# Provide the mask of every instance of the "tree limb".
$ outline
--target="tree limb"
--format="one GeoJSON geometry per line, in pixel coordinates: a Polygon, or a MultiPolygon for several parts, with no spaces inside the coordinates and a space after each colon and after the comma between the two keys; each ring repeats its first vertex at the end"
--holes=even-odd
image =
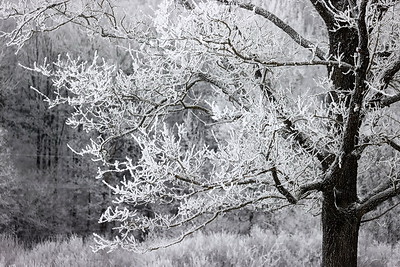
{"type": "Polygon", "coordinates": [[[356,208],[357,212],[359,215],[363,215],[373,210],[383,203],[385,201],[391,199],[391,198],[400,194],[400,187],[397,186],[397,184],[393,184],[395,185],[385,190],[383,190],[368,198],[363,200],[360,205],[356,208]]]}
{"type": "Polygon", "coordinates": [[[307,192],[312,191],[322,191],[323,187],[323,182],[317,181],[319,182],[315,182],[307,184],[300,186],[300,188],[298,192],[296,194],[296,198],[298,202],[307,192]]]}
{"type": "MultiPolygon", "coordinates": [[[[380,76],[379,81],[380,85],[379,87],[379,91],[382,91],[386,89],[395,76],[400,70],[400,54],[389,66],[386,70],[384,70],[380,76]]],[[[392,96],[386,97],[383,98],[381,93],[378,92],[371,101],[370,100],[367,106],[374,107],[388,107],[393,104],[399,101],[400,101],[400,93],[392,96]]]]}
{"type": "Polygon", "coordinates": [[[342,149],[345,154],[350,153],[353,151],[358,139],[361,115],[361,108],[367,87],[365,82],[369,63],[368,36],[366,21],[366,16],[367,0],[362,0],[359,7],[359,15],[357,19],[358,43],[356,50],[357,60],[355,72],[355,80],[354,89],[352,93],[349,108],[349,112],[344,129],[342,149]]]}
{"type": "MultiPolygon", "coordinates": [[[[298,145],[311,155],[316,157],[321,163],[325,169],[328,168],[329,162],[326,160],[331,156],[328,152],[320,150],[313,146],[308,137],[303,133],[296,129],[292,121],[282,114],[283,118],[283,122],[285,127],[284,129],[286,137],[291,136],[296,141],[298,145]]],[[[237,98],[228,92],[228,85],[222,83],[213,77],[207,74],[203,73],[198,73],[197,77],[205,82],[208,82],[218,87],[234,102],[241,106],[248,111],[250,107],[245,105],[245,104],[240,102],[237,98]]],[[[276,100],[272,94],[270,99],[276,100]]]]}
{"type": "Polygon", "coordinates": [[[359,8],[359,13],[357,21],[358,39],[358,49],[360,50],[356,51],[360,54],[359,58],[361,62],[360,63],[360,67],[366,70],[368,69],[369,61],[369,52],[368,47],[369,39],[369,35],[367,27],[366,18],[368,0],[361,0],[361,2],[359,8]]]}
{"type": "Polygon", "coordinates": [[[230,41],[229,40],[228,44],[234,54],[235,55],[244,60],[261,64],[267,67],[279,67],[302,66],[315,66],[319,65],[332,66],[336,66],[345,70],[352,70],[355,68],[350,64],[345,62],[332,60],[321,60],[299,61],[288,61],[284,62],[263,60],[255,56],[250,57],[242,54],[236,49],[230,41]]]}
{"type": "Polygon", "coordinates": [[[399,145],[393,141],[387,138],[385,140],[388,145],[389,145],[394,149],[400,152],[400,145],[399,145]]]}
{"type": "Polygon", "coordinates": [[[282,185],[278,177],[276,168],[273,168],[271,174],[272,172],[272,176],[275,183],[275,186],[280,193],[292,204],[296,204],[297,203],[297,199],[282,185]]]}
{"type": "Polygon", "coordinates": [[[291,39],[301,46],[315,52],[315,55],[322,60],[325,60],[325,53],[313,43],[302,36],[289,25],[272,13],[251,3],[240,3],[236,1],[216,0],[222,3],[228,5],[236,5],[242,8],[253,12],[258,15],[262,16],[271,22],[276,26],[286,33],[291,39]]]}
{"type": "Polygon", "coordinates": [[[367,200],[371,198],[377,194],[386,190],[389,188],[390,188],[391,184],[392,184],[390,180],[387,180],[381,183],[375,188],[370,191],[369,192],[360,202],[360,204],[362,204],[366,202],[367,200]]]}
{"type": "Polygon", "coordinates": [[[371,218],[365,219],[366,220],[361,220],[361,223],[364,223],[372,221],[378,219],[390,211],[395,208],[399,205],[400,205],[400,202],[398,202],[398,203],[389,208],[380,214],[371,218]]]}
{"type": "MultiPolygon", "coordinates": [[[[202,229],[206,226],[212,222],[221,215],[228,212],[241,209],[249,205],[268,199],[272,198],[276,198],[278,197],[274,196],[266,195],[268,196],[263,196],[256,199],[245,202],[242,203],[235,206],[231,206],[224,209],[219,210],[212,213],[212,215],[209,219],[185,232],[178,238],[164,245],[159,245],[154,247],[150,247],[147,251],[152,251],[157,250],[162,248],[166,248],[179,243],[181,242],[187,237],[191,235],[197,231],[202,229]]],[[[197,218],[205,214],[203,213],[199,213],[194,216],[188,219],[187,222],[192,221],[197,218]]],[[[180,226],[186,223],[185,221],[183,222],[179,222],[175,224],[171,225],[168,226],[171,228],[180,226]]]]}
{"type": "Polygon", "coordinates": [[[308,137],[304,135],[305,134],[296,129],[293,123],[287,118],[285,118],[283,122],[284,122],[285,128],[286,133],[292,136],[295,141],[307,152],[312,155],[316,156],[316,157],[321,163],[324,166],[326,161],[329,157],[330,156],[328,152],[324,151],[322,151],[312,146],[310,142],[308,137]]]}
{"type": "Polygon", "coordinates": [[[310,0],[316,11],[318,12],[320,16],[324,21],[328,28],[333,28],[331,27],[335,25],[335,21],[334,14],[331,12],[329,10],[326,6],[326,4],[324,0],[310,0]]]}
{"type": "Polygon", "coordinates": [[[400,71],[400,54],[389,66],[382,74],[380,78],[380,80],[382,83],[382,85],[381,90],[385,89],[392,80],[395,75],[400,71]]]}
{"type": "Polygon", "coordinates": [[[400,101],[400,94],[396,94],[396,95],[385,98],[379,101],[380,105],[383,107],[387,107],[399,101],[400,101]]]}
{"type": "Polygon", "coordinates": [[[229,98],[231,100],[237,104],[242,107],[247,111],[251,108],[250,107],[246,105],[229,92],[229,86],[211,76],[211,75],[204,73],[197,73],[197,77],[201,80],[205,82],[207,82],[221,89],[223,93],[227,95],[229,98]]]}

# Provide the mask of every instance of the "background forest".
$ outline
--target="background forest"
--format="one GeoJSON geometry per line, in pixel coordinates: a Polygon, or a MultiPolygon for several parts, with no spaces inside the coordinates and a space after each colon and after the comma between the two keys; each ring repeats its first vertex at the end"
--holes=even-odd
{"type": "MultiPolygon", "coordinates": [[[[92,255],[90,247],[93,232],[105,236],[111,235],[113,225],[109,223],[99,223],[99,219],[112,200],[111,191],[99,180],[95,179],[98,163],[74,153],[72,149],[79,148],[88,142],[92,136],[79,127],[73,128],[66,124],[69,114],[74,111],[66,105],[50,109],[43,96],[53,98],[52,82],[44,76],[25,69],[20,66],[33,66],[35,62],[53,62],[60,56],[80,56],[80,60],[90,60],[95,53],[118,65],[128,74],[132,69],[129,53],[115,45],[116,40],[107,40],[96,35],[89,36],[74,25],[66,25],[56,32],[41,33],[33,36],[16,55],[16,47],[7,47],[4,40],[0,40],[0,249],[0,265],[33,266],[102,266],[261,266],[318,266],[320,252],[319,215],[299,210],[284,209],[273,212],[258,212],[248,209],[238,211],[214,222],[204,232],[197,234],[175,247],[152,253],[148,256],[119,251],[108,254],[101,252],[92,255]],[[40,94],[32,88],[40,90],[40,94]]],[[[399,220],[395,218],[398,210],[394,209],[384,216],[364,223],[360,243],[360,266],[400,266],[400,245],[399,220]]],[[[311,9],[304,2],[271,0],[266,8],[274,12],[306,36],[325,36],[326,32],[320,32],[320,22],[303,10],[311,9]]],[[[314,81],[303,77],[316,75],[305,69],[298,68],[290,72],[292,87],[301,87],[308,91],[316,90],[317,86],[314,81]]],[[[188,144],[193,142],[214,145],[206,124],[196,123],[191,124],[191,131],[187,135],[188,144]]],[[[113,145],[110,161],[118,160],[122,154],[130,153],[134,158],[140,154],[139,148],[125,139],[113,145]]],[[[141,9],[150,15],[158,0],[125,1],[127,9],[141,9]]],[[[202,116],[194,112],[188,112],[183,115],[168,117],[168,122],[190,121],[192,116],[202,116]]],[[[6,31],[13,27],[12,22],[5,20],[0,22],[1,31],[6,31]]],[[[137,206],[138,211],[151,215],[151,206],[137,206]]],[[[110,175],[106,181],[111,184],[119,179],[118,175],[110,175]]],[[[381,207],[382,211],[395,204],[398,199],[392,199],[388,205],[381,207]]],[[[139,238],[158,238],[145,233],[138,233],[139,238]]],[[[322,67],[315,72],[327,71],[322,67]]]]}

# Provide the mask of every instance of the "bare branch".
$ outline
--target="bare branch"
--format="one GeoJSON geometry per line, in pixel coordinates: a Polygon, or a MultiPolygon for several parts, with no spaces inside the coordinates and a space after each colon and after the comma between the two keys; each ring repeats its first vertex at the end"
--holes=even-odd
{"type": "Polygon", "coordinates": [[[399,145],[392,140],[391,140],[387,138],[385,140],[388,145],[389,145],[396,150],[400,152],[400,145],[399,145]]]}
{"type": "MultiPolygon", "coordinates": [[[[386,70],[383,71],[379,79],[380,84],[379,91],[382,91],[386,89],[395,76],[400,70],[400,54],[389,66],[386,70]]],[[[369,106],[374,107],[378,106],[379,107],[387,107],[399,101],[400,101],[400,94],[395,94],[395,95],[383,98],[384,97],[378,97],[382,94],[378,93],[377,93],[374,98],[376,98],[370,101],[369,106]]]]}
{"type": "Polygon", "coordinates": [[[315,52],[315,55],[322,60],[325,60],[325,53],[313,43],[302,36],[289,25],[272,13],[251,3],[240,3],[235,1],[217,0],[223,4],[232,5],[236,5],[244,9],[254,12],[254,13],[263,17],[272,22],[276,26],[286,33],[291,39],[301,46],[315,52]]]}
{"type": "Polygon", "coordinates": [[[381,183],[375,188],[369,191],[367,195],[360,201],[361,204],[366,202],[367,200],[371,198],[377,194],[382,192],[388,189],[391,185],[392,184],[390,180],[388,180],[386,181],[381,183]]]}
{"type": "MultiPolygon", "coordinates": [[[[368,1],[369,0],[362,0],[359,7],[359,13],[357,21],[358,35],[358,46],[360,57],[359,57],[361,61],[360,63],[360,67],[364,68],[364,66],[368,66],[369,62],[368,41],[368,35],[369,37],[366,21],[366,12],[368,1]]],[[[367,67],[365,67],[366,71],[367,67]]]]}
{"type": "Polygon", "coordinates": [[[175,178],[184,182],[198,186],[203,187],[202,184],[192,179],[184,177],[180,175],[176,175],[178,174],[174,175],[175,178]]]}
{"type": "Polygon", "coordinates": [[[364,97],[364,93],[367,89],[365,81],[366,81],[366,76],[369,63],[368,36],[366,21],[366,16],[367,0],[362,0],[359,9],[359,15],[357,20],[358,40],[358,47],[356,48],[357,56],[357,60],[355,72],[355,81],[354,90],[351,96],[349,112],[345,126],[344,131],[342,148],[344,153],[351,153],[356,145],[359,133],[359,128],[361,117],[361,108],[364,97]]]}
{"type": "Polygon", "coordinates": [[[306,151],[310,154],[316,156],[316,157],[321,163],[323,166],[324,164],[329,157],[330,156],[328,152],[324,151],[322,151],[314,147],[313,144],[305,134],[301,132],[296,129],[294,124],[288,119],[284,119],[284,122],[286,133],[293,137],[296,142],[306,151]]]}
{"type": "Polygon", "coordinates": [[[146,121],[147,118],[151,116],[151,113],[155,110],[156,110],[167,101],[167,99],[163,99],[163,100],[146,112],[142,119],[135,128],[128,129],[124,132],[121,133],[117,135],[113,135],[109,137],[105,140],[102,143],[100,147],[100,151],[104,150],[106,145],[112,141],[116,140],[132,133],[136,132],[139,128],[143,126],[146,121]]]}
{"type": "Polygon", "coordinates": [[[208,109],[198,105],[191,105],[187,104],[182,101],[181,102],[183,109],[187,109],[198,110],[202,111],[207,114],[210,115],[212,115],[212,112],[208,109]]]}
{"type": "MultiPolygon", "coordinates": [[[[214,212],[210,218],[201,224],[196,226],[182,234],[180,237],[173,241],[165,245],[163,245],[152,247],[149,248],[148,251],[152,251],[157,250],[162,248],[166,248],[179,243],[183,241],[185,238],[202,229],[206,226],[212,222],[221,215],[232,211],[241,209],[247,206],[267,199],[274,198],[278,198],[278,197],[271,195],[266,195],[268,196],[263,196],[254,200],[248,201],[235,206],[231,206],[214,212]]],[[[179,222],[179,223],[169,226],[172,227],[181,226],[184,222],[179,222]]],[[[192,217],[190,220],[191,221],[196,218],[200,216],[200,214],[192,217]]]]}
{"type": "Polygon", "coordinates": [[[360,202],[362,203],[357,207],[357,212],[359,215],[363,215],[375,209],[384,202],[400,194],[400,187],[398,187],[396,183],[393,186],[374,195],[360,202]]]}
{"type": "Polygon", "coordinates": [[[202,229],[213,221],[218,218],[218,217],[221,213],[220,212],[216,212],[213,216],[202,224],[198,225],[197,226],[182,234],[180,237],[165,245],[162,245],[151,247],[148,248],[147,251],[154,251],[156,250],[170,247],[174,245],[182,242],[186,237],[190,236],[196,232],[202,229]]]}
{"type": "Polygon", "coordinates": [[[335,21],[334,14],[328,9],[326,5],[325,0],[310,0],[315,9],[319,14],[324,21],[328,28],[331,28],[335,25],[335,21]]]}
{"type": "Polygon", "coordinates": [[[275,186],[280,193],[292,204],[296,204],[297,203],[297,199],[282,185],[278,177],[276,168],[273,168],[272,171],[272,176],[275,183],[275,186]]]}
{"type": "Polygon", "coordinates": [[[283,62],[273,61],[269,61],[263,60],[255,56],[250,57],[242,54],[236,49],[230,41],[228,41],[228,44],[234,54],[240,58],[247,61],[254,62],[261,64],[267,67],[278,67],[301,66],[308,66],[319,65],[332,66],[336,66],[345,70],[352,70],[355,68],[350,64],[345,62],[332,60],[321,60],[299,61],[291,61],[283,62]]]}
{"type": "Polygon", "coordinates": [[[198,191],[195,191],[189,194],[191,196],[200,193],[216,189],[223,188],[224,186],[228,187],[233,185],[238,186],[256,184],[271,185],[265,181],[261,182],[257,179],[248,178],[251,177],[256,177],[263,174],[277,170],[274,168],[269,168],[271,169],[266,169],[258,171],[258,172],[251,175],[243,175],[242,177],[238,177],[234,179],[223,181],[219,181],[214,183],[208,184],[204,184],[192,179],[187,177],[183,177],[182,175],[172,174],[176,179],[184,182],[191,185],[194,185],[200,188],[198,191]]]}
{"type": "Polygon", "coordinates": [[[398,203],[389,208],[380,214],[371,218],[365,219],[366,220],[361,220],[361,223],[364,223],[372,221],[378,219],[387,213],[395,208],[399,205],[400,205],[400,202],[398,202],[398,203]]]}
{"type": "Polygon", "coordinates": [[[216,79],[210,75],[205,73],[198,73],[197,76],[200,79],[205,82],[207,82],[221,89],[223,93],[227,95],[231,100],[248,111],[249,109],[250,108],[243,103],[243,102],[238,100],[235,96],[230,93],[229,94],[228,85],[225,84],[216,79]]]}
{"type": "Polygon", "coordinates": [[[298,201],[307,193],[311,191],[322,191],[323,187],[323,183],[319,181],[317,182],[315,182],[307,184],[301,186],[300,189],[296,194],[296,198],[298,201]]]}
{"type": "Polygon", "coordinates": [[[396,95],[385,98],[379,101],[382,107],[388,106],[387,107],[399,101],[400,101],[400,94],[396,94],[396,95]]]}
{"type": "Polygon", "coordinates": [[[344,69],[351,70],[355,68],[350,64],[345,62],[341,62],[332,60],[312,60],[310,61],[303,61],[283,62],[273,62],[273,61],[262,63],[261,61],[260,63],[270,67],[299,66],[322,65],[329,66],[336,66],[344,69]]]}
{"type": "Polygon", "coordinates": [[[400,54],[390,65],[382,74],[380,80],[382,82],[382,86],[381,90],[385,89],[392,80],[396,74],[397,73],[400,71],[400,54]]]}
{"type": "MultiPolygon", "coordinates": [[[[312,143],[306,135],[298,130],[296,128],[292,121],[291,121],[282,114],[284,118],[283,122],[285,126],[285,136],[289,137],[290,135],[296,141],[299,146],[312,155],[317,157],[323,166],[327,167],[326,159],[330,156],[328,152],[319,150],[312,145],[312,143]]],[[[228,86],[215,79],[209,75],[204,73],[200,73],[196,75],[204,81],[212,84],[220,88],[226,95],[230,97],[230,99],[241,106],[247,110],[251,109],[242,103],[231,94],[227,90],[228,86]]],[[[272,94],[271,98],[275,100],[275,98],[272,94]]]]}

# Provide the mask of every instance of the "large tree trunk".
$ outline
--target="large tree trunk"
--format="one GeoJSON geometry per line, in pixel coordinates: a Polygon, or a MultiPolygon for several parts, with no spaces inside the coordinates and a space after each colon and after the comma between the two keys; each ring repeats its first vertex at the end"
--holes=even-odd
{"type": "MultiPolygon", "coordinates": [[[[358,201],[357,194],[358,158],[351,153],[358,142],[358,132],[351,136],[351,138],[347,138],[346,135],[350,136],[346,130],[346,125],[355,123],[359,126],[360,121],[355,121],[349,122],[350,118],[343,118],[341,114],[331,114],[336,117],[338,134],[344,132],[343,143],[341,149],[344,157],[338,160],[343,161],[336,166],[332,165],[335,170],[330,178],[333,182],[323,193],[322,222],[323,235],[322,252],[322,267],[357,267],[358,236],[360,224],[360,217],[354,211],[353,207],[358,201]]],[[[328,24],[329,32],[330,50],[329,52],[331,56],[340,54],[343,61],[352,64],[354,60],[354,55],[359,44],[358,34],[357,30],[349,28],[344,28],[334,31],[334,26],[328,24]]],[[[346,72],[339,68],[335,67],[328,67],[328,71],[332,80],[334,86],[334,90],[329,96],[328,103],[335,102],[339,104],[344,102],[347,107],[351,109],[351,103],[355,88],[355,77],[354,72],[346,72]]],[[[337,1],[336,6],[339,10],[343,10],[347,9],[348,1],[337,1]]]]}
{"type": "Polygon", "coordinates": [[[322,267],[357,267],[358,234],[360,224],[360,220],[356,215],[351,213],[352,212],[339,211],[335,204],[334,195],[333,191],[324,193],[322,216],[323,239],[322,248],[322,267]]]}
{"type": "Polygon", "coordinates": [[[354,156],[347,156],[337,172],[333,173],[331,178],[335,182],[333,187],[323,192],[322,221],[323,238],[322,249],[322,267],[357,267],[357,262],[358,235],[361,218],[359,214],[355,212],[355,207],[358,201],[357,194],[357,179],[358,159],[354,156]]]}

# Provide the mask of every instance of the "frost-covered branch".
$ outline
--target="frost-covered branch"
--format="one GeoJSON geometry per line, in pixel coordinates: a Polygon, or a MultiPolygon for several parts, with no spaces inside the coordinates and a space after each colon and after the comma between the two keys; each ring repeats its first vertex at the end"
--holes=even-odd
{"type": "Polygon", "coordinates": [[[12,19],[16,22],[16,26],[11,32],[2,32],[0,36],[8,38],[8,45],[16,45],[19,51],[24,45],[34,34],[42,32],[52,32],[68,24],[75,24],[91,33],[99,34],[100,36],[115,39],[136,39],[142,33],[147,31],[142,21],[135,21],[137,23],[127,22],[124,15],[121,16],[121,11],[113,0],[80,1],[71,0],[61,1],[52,0],[48,1],[38,0],[36,1],[2,1],[0,4],[0,18],[5,19],[12,19]]]}
{"type": "Polygon", "coordinates": [[[302,36],[289,25],[281,20],[277,16],[263,8],[257,6],[251,3],[241,3],[236,1],[232,1],[218,0],[222,3],[230,5],[236,5],[242,8],[252,12],[265,18],[272,22],[276,26],[288,35],[294,41],[301,46],[310,50],[313,51],[315,50],[315,55],[323,61],[325,60],[325,53],[318,47],[310,41],[302,36]]]}

